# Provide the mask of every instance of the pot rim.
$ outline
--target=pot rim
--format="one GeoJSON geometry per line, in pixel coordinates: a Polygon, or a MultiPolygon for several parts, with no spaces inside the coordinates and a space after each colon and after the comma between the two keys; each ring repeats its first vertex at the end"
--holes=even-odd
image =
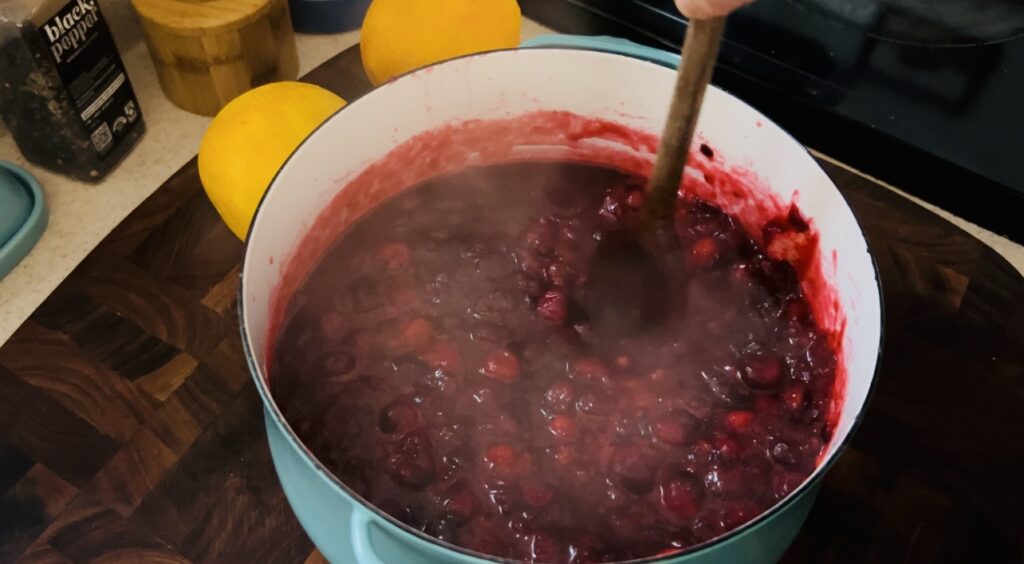
{"type": "MultiPolygon", "coordinates": [[[[239,329],[248,368],[264,407],[283,430],[287,439],[320,474],[326,477],[328,482],[379,518],[420,540],[451,551],[487,562],[516,564],[520,561],[483,554],[443,541],[411,527],[384,512],[358,494],[330,471],[302,441],[285,417],[271,394],[268,382],[262,377],[250,343],[245,314],[245,268],[256,223],[268,195],[277,182],[281,172],[304,147],[313,140],[323,127],[338,115],[404,78],[453,61],[519,51],[583,51],[601,56],[628,59],[637,63],[663,68],[670,68],[656,62],[618,53],[575,47],[528,47],[493,50],[460,56],[407,72],[339,108],[314,129],[296,148],[277,171],[260,199],[247,232],[241,263],[240,282],[237,296],[239,329]]],[[[881,364],[885,330],[885,305],[878,263],[869,245],[865,244],[865,250],[872,264],[875,286],[879,301],[879,338],[875,365],[865,398],[853,420],[850,430],[832,454],[819,464],[812,473],[790,494],[749,521],[724,534],[670,554],[615,562],[614,564],[650,564],[669,561],[699,553],[730,541],[755,529],[789,507],[813,488],[823,477],[849,445],[855,432],[859,427],[875,391],[881,364]]],[[[765,122],[771,123],[813,159],[809,150],[786,130],[752,107],[765,122]]],[[[862,227],[856,215],[852,214],[861,237],[868,243],[862,227]]],[[[715,85],[709,85],[748,105],[730,92],[715,85]]]]}

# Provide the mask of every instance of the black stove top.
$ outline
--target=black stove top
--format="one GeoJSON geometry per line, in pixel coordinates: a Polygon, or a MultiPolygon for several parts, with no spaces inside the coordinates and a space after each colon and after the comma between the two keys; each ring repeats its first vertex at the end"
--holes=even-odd
{"type": "MultiPolygon", "coordinates": [[[[1024,242],[1024,0],[759,0],[731,15],[714,82],[749,102],[811,147],[1018,242],[1024,242]]],[[[526,16],[566,33],[614,35],[676,51],[686,26],[671,0],[519,0],[526,16]]]]}
{"type": "Polygon", "coordinates": [[[1024,5],[1018,0],[825,0],[790,0],[791,2],[812,12],[830,17],[839,24],[859,30],[869,36],[922,46],[970,46],[989,43],[997,43],[1021,36],[1024,32],[1024,5]]]}

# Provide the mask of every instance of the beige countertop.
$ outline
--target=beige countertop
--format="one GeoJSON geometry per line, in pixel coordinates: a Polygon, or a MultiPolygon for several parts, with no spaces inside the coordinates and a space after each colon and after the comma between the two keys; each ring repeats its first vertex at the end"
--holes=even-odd
{"type": "MultiPolygon", "coordinates": [[[[38,245],[0,284],[0,345],[5,341],[80,262],[114,227],[195,154],[209,118],[188,113],[175,107],[162,93],[136,19],[126,0],[101,0],[100,4],[111,25],[143,111],[148,131],[142,141],[119,167],[100,184],[90,185],[77,182],[24,163],[9,135],[0,133],[0,158],[25,166],[37,177],[44,188],[50,209],[49,225],[38,245]]],[[[358,32],[321,36],[297,35],[302,75],[332,56],[358,42],[358,32]]],[[[1024,247],[1016,244],[928,205],[922,204],[962,227],[997,250],[1024,273],[1024,247]]],[[[523,31],[524,40],[549,31],[534,22],[525,21],[523,31]]]]}

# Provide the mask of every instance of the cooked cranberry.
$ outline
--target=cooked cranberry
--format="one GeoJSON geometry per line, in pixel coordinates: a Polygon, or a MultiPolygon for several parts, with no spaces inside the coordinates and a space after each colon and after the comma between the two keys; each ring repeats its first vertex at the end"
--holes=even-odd
{"type": "Polygon", "coordinates": [[[515,499],[515,492],[511,488],[503,486],[498,486],[488,490],[488,498],[501,515],[507,515],[512,511],[513,503],[515,499]]]}
{"type": "Polygon", "coordinates": [[[773,395],[759,395],[755,398],[754,407],[756,412],[764,414],[776,414],[780,408],[780,403],[777,396],[773,395]]]}
{"type": "Polygon", "coordinates": [[[629,192],[626,199],[627,206],[635,210],[642,208],[645,200],[645,194],[642,189],[637,189],[629,192]]]}
{"type": "Polygon", "coordinates": [[[488,448],[485,455],[485,460],[489,466],[495,473],[502,474],[511,474],[515,472],[520,458],[520,454],[518,450],[511,446],[503,444],[498,444],[488,448]]]}
{"type": "Polygon", "coordinates": [[[419,358],[429,366],[439,369],[449,369],[457,372],[462,369],[462,364],[461,357],[455,345],[449,341],[437,341],[425,351],[419,354],[419,358]]]}
{"type": "Polygon", "coordinates": [[[545,563],[565,561],[565,548],[563,542],[556,536],[542,532],[534,533],[530,546],[530,558],[532,561],[545,563]]]}
{"type": "Polygon", "coordinates": [[[447,467],[455,471],[461,471],[466,470],[472,467],[474,461],[475,453],[473,449],[467,445],[462,445],[453,449],[442,457],[442,463],[447,467]]]}
{"type": "Polygon", "coordinates": [[[666,508],[681,520],[693,520],[699,513],[704,499],[704,487],[691,477],[676,477],[668,480],[661,485],[661,499],[666,508]]]}
{"type": "Polygon", "coordinates": [[[786,472],[775,473],[773,480],[773,488],[775,496],[780,499],[787,496],[798,488],[804,482],[804,477],[798,474],[786,472]]]}
{"type": "Polygon", "coordinates": [[[651,430],[654,437],[659,441],[670,445],[683,446],[690,443],[696,430],[696,423],[691,415],[687,413],[676,413],[658,420],[651,424],[651,430]]]}
{"type": "Polygon", "coordinates": [[[545,277],[546,263],[542,256],[536,251],[530,248],[526,248],[518,251],[515,256],[516,261],[519,266],[521,271],[533,280],[538,280],[545,277]]]}
{"type": "Polygon", "coordinates": [[[430,440],[423,435],[406,435],[400,442],[399,447],[389,456],[384,468],[395,482],[412,489],[420,489],[432,483],[435,477],[434,462],[431,454],[433,450],[430,440]]]}
{"type": "Polygon", "coordinates": [[[545,270],[544,275],[547,282],[555,288],[564,290],[569,288],[572,282],[575,277],[575,273],[569,263],[560,259],[556,259],[548,264],[545,270]]]}
{"type": "Polygon", "coordinates": [[[611,512],[608,518],[608,528],[613,540],[618,541],[625,551],[628,547],[650,543],[663,535],[663,521],[657,517],[657,511],[645,502],[626,505],[611,512]]]}
{"type": "Polygon", "coordinates": [[[555,244],[553,252],[554,256],[560,261],[571,267],[571,269],[574,274],[578,273],[577,268],[581,266],[579,247],[580,245],[576,238],[575,232],[570,229],[563,232],[563,235],[559,238],[555,244]]]}
{"type": "Polygon", "coordinates": [[[533,507],[519,511],[513,511],[510,505],[509,512],[508,528],[517,535],[529,535],[533,529],[533,524],[536,519],[537,515],[533,507]]]}
{"type": "Polygon", "coordinates": [[[704,381],[713,395],[727,403],[735,405],[746,403],[749,399],[749,390],[745,389],[742,385],[738,371],[734,367],[725,366],[702,371],[701,374],[704,381]]]}
{"type": "Polygon", "coordinates": [[[376,251],[375,256],[376,261],[387,269],[393,271],[403,269],[408,265],[410,254],[410,250],[405,244],[399,243],[387,244],[381,247],[376,251]]]}
{"type": "Polygon", "coordinates": [[[753,387],[760,389],[768,389],[773,387],[780,383],[783,377],[783,364],[779,359],[772,357],[759,357],[750,361],[744,371],[744,381],[753,387]]]}
{"type": "Polygon", "coordinates": [[[602,362],[595,357],[585,357],[574,360],[570,365],[569,370],[570,377],[577,379],[581,379],[590,382],[602,382],[607,380],[609,375],[608,370],[602,362]]]}
{"type": "Polygon", "coordinates": [[[771,456],[774,461],[784,465],[792,465],[796,463],[797,459],[797,455],[786,442],[781,442],[781,441],[774,444],[771,448],[771,456]]]}
{"type": "Polygon", "coordinates": [[[589,323],[581,321],[573,324],[573,329],[580,338],[584,341],[589,341],[593,336],[593,331],[589,323]]]}
{"type": "Polygon", "coordinates": [[[404,433],[412,430],[418,425],[419,417],[416,407],[412,400],[408,398],[401,398],[393,402],[384,408],[380,413],[379,422],[380,429],[385,433],[391,434],[398,433],[404,433]]]}
{"type": "Polygon", "coordinates": [[[475,342],[495,344],[503,344],[509,341],[511,333],[507,328],[493,323],[480,321],[473,324],[470,334],[470,339],[475,342]]]}
{"type": "Polygon", "coordinates": [[[785,305],[784,314],[787,319],[798,322],[806,319],[808,315],[808,310],[806,302],[799,300],[794,300],[785,305]]]}
{"type": "Polygon", "coordinates": [[[733,439],[722,435],[714,437],[713,442],[713,446],[720,459],[727,461],[732,461],[737,459],[742,452],[742,450],[738,443],[733,439]]]}
{"type": "Polygon", "coordinates": [[[517,305],[516,299],[510,292],[500,290],[489,293],[477,300],[473,312],[474,316],[484,320],[496,323],[501,323],[505,317],[516,309],[517,305]]]}
{"type": "Polygon", "coordinates": [[[445,515],[453,524],[460,525],[469,521],[473,516],[476,510],[478,503],[477,499],[467,484],[462,480],[451,485],[446,492],[445,499],[442,504],[445,515]]]}
{"type": "Polygon", "coordinates": [[[553,454],[556,463],[561,466],[566,466],[572,463],[576,459],[576,454],[572,447],[563,445],[555,448],[553,454]]]}
{"type": "Polygon", "coordinates": [[[554,492],[551,487],[543,484],[525,484],[521,487],[523,498],[528,504],[537,507],[542,507],[547,505],[554,496],[554,492]]]}
{"type": "Polygon", "coordinates": [[[782,260],[764,260],[759,265],[761,272],[760,278],[769,294],[775,296],[784,296],[792,293],[794,288],[797,286],[796,275],[791,264],[782,260]]]}
{"type": "Polygon", "coordinates": [[[716,236],[731,229],[732,219],[717,206],[707,201],[699,200],[694,202],[690,212],[691,217],[689,231],[693,234],[700,237],[716,236]]]}
{"type": "Polygon", "coordinates": [[[335,311],[330,311],[323,315],[320,323],[322,332],[327,340],[333,341],[340,340],[343,336],[345,329],[345,318],[343,314],[335,311]]]}
{"type": "Polygon", "coordinates": [[[450,392],[457,389],[457,380],[453,374],[443,369],[437,369],[428,372],[422,379],[422,386],[427,389],[442,392],[450,392]]]}
{"type": "Polygon", "coordinates": [[[709,491],[723,498],[730,499],[740,499],[748,492],[748,484],[747,477],[741,468],[733,468],[721,467],[710,471],[705,477],[705,485],[709,491]]]}
{"type": "Polygon", "coordinates": [[[354,286],[352,290],[353,308],[360,313],[368,313],[378,311],[386,305],[386,301],[385,297],[379,288],[365,281],[354,286]]]}
{"type": "Polygon", "coordinates": [[[835,352],[830,348],[825,340],[821,338],[815,339],[808,352],[809,359],[814,367],[819,371],[826,370],[833,370],[836,361],[835,352]]]}
{"type": "Polygon", "coordinates": [[[695,443],[691,450],[693,457],[702,461],[709,460],[711,455],[716,452],[715,448],[709,441],[701,439],[695,443]]]}
{"type": "Polygon", "coordinates": [[[603,549],[599,540],[592,535],[584,533],[578,535],[570,543],[568,547],[569,558],[568,560],[569,564],[582,564],[592,562],[610,562],[611,560],[604,558],[603,549]]]}
{"type": "Polygon", "coordinates": [[[565,411],[572,406],[574,399],[574,392],[571,382],[560,380],[552,384],[545,393],[545,399],[548,406],[553,410],[557,412],[565,411]]]}
{"type": "Polygon", "coordinates": [[[732,282],[736,284],[741,288],[749,287],[752,282],[752,277],[749,265],[741,263],[739,264],[734,264],[729,271],[732,282]]]}
{"type": "Polygon", "coordinates": [[[410,288],[403,287],[394,290],[390,295],[388,302],[397,309],[401,310],[408,309],[419,301],[420,297],[416,291],[410,288]]]}
{"type": "Polygon", "coordinates": [[[754,421],[754,415],[752,412],[744,410],[738,410],[727,413],[725,421],[727,426],[734,432],[741,433],[747,430],[754,421]]]}
{"type": "Polygon", "coordinates": [[[539,253],[544,254],[550,252],[553,246],[554,238],[552,227],[549,223],[543,222],[538,222],[529,228],[524,235],[524,241],[529,248],[539,253]]]}
{"type": "Polygon", "coordinates": [[[688,394],[682,403],[684,409],[696,418],[700,420],[706,419],[711,412],[712,405],[712,401],[707,395],[698,393],[688,394]]]}
{"type": "Polygon", "coordinates": [[[741,503],[732,504],[725,506],[721,513],[720,524],[723,530],[730,530],[738,527],[755,518],[760,512],[757,506],[751,503],[741,503]]]}
{"type": "Polygon", "coordinates": [[[635,445],[621,445],[614,450],[611,460],[611,469],[618,478],[623,488],[633,493],[640,495],[647,493],[653,488],[653,483],[655,468],[651,455],[642,448],[635,445]]]}
{"type": "Polygon", "coordinates": [[[498,438],[513,437],[517,436],[521,430],[518,421],[502,409],[497,409],[495,412],[487,416],[481,416],[478,420],[478,425],[477,429],[478,433],[485,436],[498,438]]]}
{"type": "Polygon", "coordinates": [[[584,392],[576,402],[576,408],[579,412],[591,415],[600,415],[607,411],[605,398],[593,392],[584,392]]]}
{"type": "Polygon", "coordinates": [[[631,400],[632,405],[636,408],[645,410],[655,408],[659,403],[658,395],[653,392],[642,389],[638,390],[630,390],[632,395],[631,400]]]}
{"type": "Polygon", "coordinates": [[[623,207],[623,202],[616,195],[609,194],[605,199],[598,213],[602,226],[606,228],[614,228],[620,226],[626,211],[623,207]]]}
{"type": "Polygon", "coordinates": [[[496,401],[494,390],[488,385],[477,387],[470,392],[470,396],[474,402],[489,409],[494,409],[496,401]]]}
{"type": "Polygon", "coordinates": [[[646,425],[641,413],[634,413],[631,415],[623,415],[618,417],[613,421],[612,428],[619,437],[624,439],[640,437],[644,434],[646,425]]]}
{"type": "Polygon", "coordinates": [[[609,485],[604,491],[604,495],[606,496],[607,506],[612,507],[618,507],[628,504],[633,498],[633,496],[617,486],[613,485],[609,485]]]}
{"type": "Polygon", "coordinates": [[[323,366],[324,372],[331,376],[343,376],[349,374],[354,370],[356,362],[355,358],[351,353],[344,351],[338,351],[329,355],[324,361],[323,366]]]}
{"type": "Polygon", "coordinates": [[[422,318],[414,318],[404,323],[401,329],[403,338],[406,346],[417,350],[430,344],[434,337],[434,328],[430,322],[422,318]]]}
{"type": "Polygon", "coordinates": [[[580,221],[574,218],[569,218],[561,220],[558,231],[558,239],[563,242],[569,240],[578,240],[583,236],[581,231],[583,227],[580,221]]]}
{"type": "Polygon", "coordinates": [[[550,290],[541,297],[538,303],[538,311],[543,318],[557,325],[563,324],[567,318],[568,310],[568,305],[564,293],[554,290],[550,290]]]}
{"type": "Polygon", "coordinates": [[[806,406],[806,387],[798,383],[792,385],[782,393],[782,399],[784,404],[789,411],[794,414],[798,414],[803,411],[806,406]]]}
{"type": "Polygon", "coordinates": [[[690,264],[695,267],[700,268],[707,267],[717,260],[719,252],[718,245],[712,238],[703,238],[696,242],[691,250],[690,259],[690,264]]]}
{"type": "Polygon", "coordinates": [[[521,371],[519,361],[515,354],[506,350],[500,350],[488,356],[485,361],[480,371],[484,376],[507,383],[512,383],[519,379],[521,371]]]}
{"type": "Polygon", "coordinates": [[[576,436],[577,429],[575,421],[571,417],[564,415],[557,415],[550,420],[549,427],[552,434],[557,438],[563,440],[569,440],[576,436]]]}

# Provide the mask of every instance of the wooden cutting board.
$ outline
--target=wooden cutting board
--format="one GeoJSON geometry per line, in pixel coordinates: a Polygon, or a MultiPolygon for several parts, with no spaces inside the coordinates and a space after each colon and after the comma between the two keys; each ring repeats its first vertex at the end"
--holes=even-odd
{"type": "MultiPolygon", "coordinates": [[[[116,228],[0,350],[0,561],[83,561],[106,557],[113,561],[300,562],[319,559],[283,498],[266,449],[261,407],[244,364],[234,305],[242,247],[218,218],[202,191],[193,159],[116,228]]],[[[783,561],[789,563],[929,562],[1019,562],[1024,552],[1024,484],[1024,279],[994,251],[945,220],[854,173],[824,163],[860,219],[878,263],[884,290],[886,336],[879,381],[861,429],[828,477],[808,523],[783,561]]],[[[355,47],[333,58],[305,78],[352,101],[369,90],[355,47]]]]}

